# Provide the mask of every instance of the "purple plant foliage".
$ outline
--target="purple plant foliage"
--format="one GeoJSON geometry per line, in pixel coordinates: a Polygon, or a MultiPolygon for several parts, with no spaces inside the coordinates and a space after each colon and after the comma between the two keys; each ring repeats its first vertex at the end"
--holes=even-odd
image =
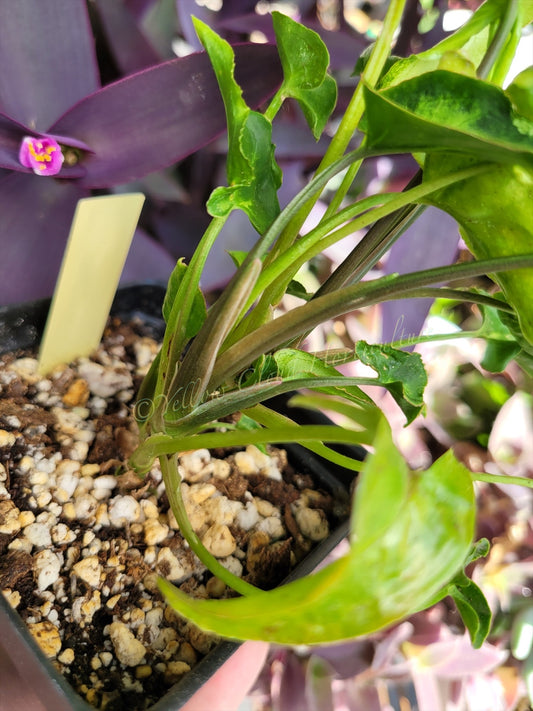
{"type": "Polygon", "coordinates": [[[139,279],[139,274],[145,273],[149,276],[150,280],[158,281],[162,283],[168,279],[168,275],[175,266],[175,260],[165,248],[163,245],[153,240],[143,229],[138,228],[135,233],[130,251],[123,269],[122,276],[123,283],[133,283],[139,279]]]}
{"type": "Polygon", "coordinates": [[[158,54],[144,34],[137,21],[133,12],[120,0],[93,0],[102,30],[116,65],[123,75],[129,74],[159,63],[162,59],[158,54]]]}
{"type": "Polygon", "coordinates": [[[305,669],[297,655],[290,652],[290,650],[285,650],[279,654],[278,663],[274,665],[274,703],[277,711],[308,711],[305,695],[306,680],[305,679],[305,669]]]}
{"type": "MultiPolygon", "coordinates": [[[[12,3],[0,0],[0,61],[11,70],[0,75],[0,206],[3,216],[0,239],[5,257],[0,304],[47,296],[52,292],[77,200],[104,191],[140,190],[148,196],[139,225],[145,232],[134,242],[133,250],[154,246],[151,260],[130,257],[123,279],[167,278],[171,261],[191,254],[207,222],[204,202],[222,174],[226,151],[208,144],[226,129],[223,107],[210,65],[204,52],[162,62],[171,52],[170,44],[162,50],[160,37],[169,38],[167,13],[165,29],[154,25],[155,0],[49,0],[46,5],[29,0],[12,3]],[[57,140],[66,158],[57,176],[40,182],[17,159],[24,136],[57,140]],[[170,166],[164,177],[181,196],[162,198],[145,177],[170,166]]],[[[289,106],[277,122],[274,139],[286,174],[280,198],[283,204],[302,186],[324,150],[325,138],[315,144],[298,110],[289,106]]],[[[192,47],[200,49],[189,15],[200,16],[231,42],[245,42],[253,30],[261,29],[269,39],[273,39],[271,19],[255,12],[255,3],[225,3],[220,12],[212,12],[190,0],[175,3],[175,27],[192,47]]],[[[331,54],[331,67],[340,80],[339,111],[354,86],[349,74],[369,40],[342,23],[339,32],[324,31],[317,19],[317,5],[310,0],[296,2],[296,16],[321,34],[331,54]]],[[[256,106],[274,91],[282,77],[276,50],[271,45],[236,45],[236,75],[250,104],[256,106]]],[[[219,286],[229,277],[233,265],[224,253],[228,249],[248,249],[256,235],[244,219],[235,218],[236,230],[228,226],[217,248],[228,267],[221,271],[208,265],[203,284],[208,289],[219,286]]]]}
{"type": "Polygon", "coordinates": [[[256,685],[256,692],[263,701],[262,711],[336,711],[340,709],[351,711],[386,711],[403,708],[415,708],[419,711],[445,711],[450,707],[473,711],[481,706],[471,706],[473,689],[486,694],[489,688],[494,697],[495,708],[504,709],[505,688],[493,672],[508,660],[508,652],[499,645],[484,643],[480,649],[473,649],[468,636],[450,632],[445,605],[441,605],[417,615],[397,626],[364,639],[329,647],[319,647],[307,653],[288,650],[274,650],[256,685]]]}
{"type": "MultiPolygon", "coordinates": [[[[200,6],[193,0],[176,0],[176,11],[182,35],[185,41],[192,47],[198,50],[201,49],[201,44],[195,32],[192,20],[193,16],[205,23],[213,26],[213,13],[208,10],[205,6],[200,6]]],[[[220,27],[216,27],[218,32],[220,27]]]]}
{"type": "MultiPolygon", "coordinates": [[[[163,62],[101,87],[85,0],[50,0],[46,4],[23,0],[16,3],[0,0],[0,64],[10,69],[0,74],[0,189],[0,208],[3,218],[0,236],[3,258],[3,278],[0,284],[0,303],[10,303],[51,294],[77,201],[96,190],[107,190],[179,162],[225,130],[225,116],[215,76],[205,53],[163,62]],[[23,138],[54,139],[63,147],[65,162],[56,177],[38,177],[18,160],[23,138]]],[[[246,100],[254,107],[274,92],[281,80],[281,70],[274,46],[245,44],[236,48],[237,78],[244,87],[246,100]]],[[[132,37],[131,23],[123,30],[132,37]]],[[[112,14],[108,7],[106,18],[111,24],[112,14]]]]}
{"type": "Polygon", "coordinates": [[[155,0],[124,0],[124,4],[125,6],[137,20],[141,19],[143,15],[147,12],[154,3],[155,0]]]}
{"type": "MultiPolygon", "coordinates": [[[[139,226],[145,231],[134,243],[133,250],[154,246],[151,260],[130,257],[123,279],[166,278],[175,258],[190,256],[206,224],[205,202],[225,161],[225,149],[215,152],[209,142],[225,130],[224,111],[211,67],[203,52],[164,62],[171,54],[168,12],[164,17],[165,27],[159,27],[155,0],[49,0],[46,4],[28,0],[0,0],[0,61],[10,69],[0,74],[0,207],[3,217],[0,239],[3,251],[3,279],[0,283],[0,304],[47,296],[52,292],[76,203],[81,198],[104,192],[128,189],[142,190],[147,198],[139,226]],[[23,136],[58,141],[66,158],[57,176],[39,181],[18,159],[23,136]],[[170,165],[165,177],[183,197],[161,198],[145,177],[170,165]]],[[[183,39],[196,49],[201,49],[189,16],[200,16],[232,43],[245,43],[253,30],[261,30],[273,40],[271,19],[255,12],[255,2],[224,3],[220,12],[212,12],[190,0],[176,1],[174,24],[183,39]]],[[[275,128],[283,168],[289,168],[281,199],[286,202],[318,162],[324,143],[314,144],[298,110],[289,109],[275,128]]],[[[236,47],[236,75],[253,107],[272,94],[282,77],[275,47],[243,44],[236,47]]],[[[341,78],[340,96],[351,92],[354,79],[344,84],[367,40],[343,24],[340,32],[324,32],[317,20],[317,5],[311,0],[296,2],[296,16],[321,33],[330,50],[332,70],[341,78]]],[[[253,231],[239,219],[239,229],[220,240],[220,249],[246,249],[256,237],[253,231]]],[[[224,275],[209,266],[203,280],[206,288],[218,287],[232,272],[230,259],[224,275]]]]}
{"type": "Polygon", "coordinates": [[[308,702],[309,711],[335,711],[334,692],[331,682],[332,668],[328,661],[319,656],[311,655],[307,664],[306,673],[306,699],[308,702]]]}
{"type": "MultiPolygon", "coordinates": [[[[385,273],[403,273],[412,272],[452,263],[457,253],[459,238],[457,223],[448,214],[429,206],[416,221],[391,248],[386,264],[385,273]]],[[[382,341],[389,342],[416,336],[420,333],[432,303],[432,299],[406,299],[387,302],[382,305],[382,341]]]]}

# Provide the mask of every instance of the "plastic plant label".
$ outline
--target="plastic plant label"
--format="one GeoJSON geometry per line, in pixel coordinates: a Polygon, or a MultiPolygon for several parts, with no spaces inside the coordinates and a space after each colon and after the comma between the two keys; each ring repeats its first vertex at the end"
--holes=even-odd
{"type": "Polygon", "coordinates": [[[141,193],[93,197],[80,200],[77,206],[41,345],[39,357],[39,371],[45,375],[58,365],[91,353],[99,344],[145,198],[141,193]]]}

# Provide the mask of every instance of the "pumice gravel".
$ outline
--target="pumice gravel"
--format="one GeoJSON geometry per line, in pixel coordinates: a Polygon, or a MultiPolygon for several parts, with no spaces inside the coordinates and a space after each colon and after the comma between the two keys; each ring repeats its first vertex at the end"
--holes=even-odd
{"type": "MultiPolygon", "coordinates": [[[[167,606],[157,588],[158,575],[167,578],[193,596],[221,598],[232,594],[220,580],[210,575],[184,542],[169,506],[157,463],[143,480],[127,467],[127,459],[138,442],[132,411],[135,393],[159,346],[153,339],[141,335],[135,323],[123,324],[115,319],[108,326],[101,346],[91,358],[83,358],[40,378],[34,353],[22,352],[0,356],[0,588],[47,656],[85,700],[97,709],[135,711],[148,708],[215,646],[217,639],[197,629],[167,606]]],[[[192,525],[209,551],[234,573],[265,589],[279,584],[294,566],[346,514],[327,492],[316,489],[310,476],[294,471],[283,449],[249,447],[241,450],[184,452],[179,458],[184,500],[192,525]]]]}

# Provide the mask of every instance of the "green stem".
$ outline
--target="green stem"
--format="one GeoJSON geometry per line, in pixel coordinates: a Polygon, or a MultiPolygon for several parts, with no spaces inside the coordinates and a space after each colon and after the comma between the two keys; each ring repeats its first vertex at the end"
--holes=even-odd
{"type": "MultiPolygon", "coordinates": [[[[325,445],[323,442],[316,441],[297,442],[307,449],[337,465],[356,472],[360,471],[363,466],[363,462],[338,452],[325,445]]],[[[245,410],[243,414],[246,414],[263,426],[269,428],[275,427],[279,425],[293,427],[298,425],[290,418],[277,412],[272,410],[263,404],[259,403],[245,410]]]]}
{"type": "MultiPolygon", "coordinates": [[[[165,426],[165,434],[178,437],[188,436],[195,433],[201,427],[253,406],[258,402],[292,391],[325,387],[356,387],[362,384],[371,384],[368,379],[352,378],[338,373],[338,377],[333,375],[306,377],[282,376],[258,382],[254,385],[241,387],[236,383],[233,389],[197,406],[193,411],[180,417],[167,417],[164,422],[165,426]]],[[[351,361],[356,357],[353,350],[351,361]]]]}
{"type": "Polygon", "coordinates": [[[394,37],[402,17],[406,0],[391,0],[380,34],[375,44],[368,62],[335,134],[318,168],[318,173],[326,168],[345,152],[354,133],[358,126],[364,111],[363,82],[372,88],[377,84],[390,51],[394,37]]]}
{"type": "Polygon", "coordinates": [[[246,582],[226,569],[205,547],[195,532],[190,523],[181,494],[181,478],[178,472],[174,456],[160,456],[159,458],[166,491],[170,505],[183,536],[193,551],[204,565],[227,585],[243,595],[248,595],[258,592],[260,589],[246,582]]]}
{"type": "Polygon", "coordinates": [[[335,214],[340,207],[344,199],[355,179],[363,161],[360,160],[350,166],[343,177],[340,185],[331,199],[321,220],[326,220],[335,214]]]}
{"type": "MultiPolygon", "coordinates": [[[[347,154],[310,181],[291,201],[274,221],[270,227],[249,252],[239,270],[243,270],[254,259],[264,259],[268,261],[268,251],[287,227],[293,217],[304,204],[324,187],[331,178],[346,168],[353,162],[376,154],[375,152],[364,150],[356,150],[347,154]]],[[[272,286],[273,291],[263,293],[261,300],[254,311],[255,315],[268,312],[271,300],[275,300],[273,293],[278,291],[278,284],[272,286]]],[[[243,332],[251,328],[247,322],[245,326],[241,323],[231,335],[228,343],[233,342],[243,332]]],[[[249,299],[243,313],[247,310],[253,301],[249,299]]],[[[254,323],[260,324],[264,320],[255,318],[254,323]]],[[[283,284],[283,294],[287,285],[283,284]]],[[[255,292],[254,299],[259,295],[255,292]]]]}
{"type": "Polygon", "coordinates": [[[279,111],[284,101],[284,98],[281,87],[272,98],[269,105],[265,111],[264,115],[271,123],[279,111]]]}
{"type": "Polygon", "coordinates": [[[261,261],[256,259],[237,271],[228,286],[210,310],[206,319],[188,351],[182,360],[179,369],[172,380],[168,391],[169,401],[173,402],[173,406],[185,412],[193,408],[204,399],[205,388],[208,382],[221,345],[229,332],[233,327],[243,309],[248,294],[255,284],[261,269],[261,261]],[[184,402],[183,397],[188,391],[191,396],[189,402],[184,402]],[[181,398],[181,404],[177,398],[181,398]]]}
{"type": "Polygon", "coordinates": [[[187,342],[186,333],[187,323],[201,275],[208,255],[227,218],[213,218],[210,223],[200,241],[191,259],[175,298],[170,317],[169,322],[173,324],[176,314],[179,314],[176,323],[176,328],[172,331],[166,328],[161,351],[166,362],[158,370],[157,381],[155,392],[168,394],[169,389],[176,373],[176,369],[187,342]]]}
{"type": "MultiPolygon", "coordinates": [[[[496,32],[494,37],[485,54],[478,68],[477,73],[478,77],[482,79],[488,78],[497,62],[503,49],[509,41],[509,36],[515,34],[512,31],[518,17],[519,0],[508,0],[506,10],[496,32]]],[[[505,74],[507,74],[508,67],[505,67],[505,74]]],[[[501,75],[501,68],[497,73],[501,75]]]]}
{"type": "MultiPolygon", "coordinates": [[[[220,431],[189,435],[181,437],[162,434],[151,435],[139,446],[130,459],[133,467],[138,471],[146,471],[155,458],[166,458],[183,451],[206,448],[211,449],[233,447],[242,447],[250,445],[273,444],[319,442],[328,442],[342,444],[359,445],[365,436],[365,432],[359,432],[334,425],[296,425],[292,427],[288,425],[274,427],[267,429],[220,431]]],[[[175,506],[180,519],[176,519],[181,526],[181,518],[185,511],[176,483],[180,480],[175,475],[163,473],[165,486],[174,487],[169,493],[169,502],[172,494],[172,510],[175,506]]],[[[195,551],[203,563],[206,556],[202,550],[204,546],[200,543],[200,552],[203,558],[195,551]]],[[[192,530],[192,536],[198,538],[188,523],[186,527],[187,537],[192,530]]]]}
{"type": "Polygon", "coordinates": [[[483,334],[479,331],[455,331],[457,332],[437,334],[422,336],[408,336],[405,338],[390,342],[387,344],[391,347],[399,349],[416,345],[427,343],[462,339],[467,338],[482,338],[483,334]]]}
{"type": "Polygon", "coordinates": [[[280,254],[275,262],[264,268],[247,301],[246,310],[263,294],[255,308],[231,335],[221,351],[227,349],[248,332],[257,328],[264,322],[274,295],[273,288],[283,284],[282,294],[299,268],[316,254],[348,235],[374,222],[376,222],[362,242],[315,294],[314,298],[338,289],[350,275],[355,281],[373,266],[379,257],[397,237],[393,226],[405,228],[405,221],[414,219],[418,213],[411,203],[416,203],[435,191],[483,172],[487,166],[481,165],[441,177],[401,192],[370,196],[346,208],[318,226],[300,239],[284,254],[280,254]],[[358,263],[358,268],[351,266],[354,261],[358,263]],[[344,226],[332,232],[339,224],[344,226]]]}
{"type": "Polygon", "coordinates": [[[321,190],[333,177],[356,161],[382,154],[378,151],[371,151],[367,149],[356,149],[341,158],[318,175],[313,178],[287,205],[265,233],[256,243],[248,255],[247,260],[265,257],[275,242],[287,228],[291,221],[301,208],[312,198],[318,195],[321,190]]]}
{"type": "MultiPolygon", "coordinates": [[[[406,0],[391,0],[382,27],[381,33],[376,42],[362,77],[357,86],[339,125],[317,170],[316,176],[325,170],[344,154],[358,126],[364,110],[363,85],[363,77],[366,84],[373,87],[378,81],[390,51],[394,36],[401,20],[406,0]]],[[[301,208],[281,237],[275,253],[271,258],[275,259],[277,255],[283,253],[294,241],[317,199],[318,193],[301,208]]]]}
{"type": "MultiPolygon", "coordinates": [[[[411,199],[407,204],[399,204],[394,211],[389,211],[389,214],[380,215],[378,220],[368,231],[363,239],[356,245],[352,251],[326,280],[316,292],[315,297],[332,292],[349,283],[354,284],[361,280],[390,248],[403,233],[425,209],[424,205],[412,204],[416,201],[411,199]]],[[[422,174],[419,170],[407,187],[404,194],[412,195],[412,191],[417,192],[417,187],[411,188],[412,185],[419,186],[422,174]]],[[[421,185],[419,189],[425,189],[421,185]]]]}
{"type": "MultiPolygon", "coordinates": [[[[450,290],[424,288],[433,284],[471,278],[488,274],[533,266],[533,254],[490,259],[441,267],[400,275],[393,275],[343,288],[312,300],[265,324],[243,338],[221,355],[213,371],[209,389],[216,389],[222,383],[251,364],[256,358],[311,330],[321,323],[351,311],[386,301],[417,296],[450,295],[450,290]]],[[[457,291],[452,290],[451,298],[457,298],[457,291]]]]}
{"type": "MultiPolygon", "coordinates": [[[[317,171],[321,171],[338,156],[342,155],[345,151],[358,126],[364,111],[363,84],[374,87],[378,82],[389,54],[397,28],[400,24],[406,0],[393,0],[390,4],[380,34],[347,109],[317,171]]],[[[355,178],[362,163],[360,160],[349,168],[325,213],[324,219],[328,218],[339,208],[355,178]]]]}
{"type": "Polygon", "coordinates": [[[306,262],[314,256],[347,236],[373,223],[380,224],[381,230],[372,228],[351,254],[334,273],[340,278],[328,280],[319,290],[315,296],[335,290],[341,286],[351,277],[350,281],[358,281],[376,262],[380,255],[390,247],[392,224],[406,219],[404,210],[409,218],[413,210],[413,203],[418,203],[435,191],[482,173],[487,169],[487,165],[480,165],[419,184],[412,185],[400,193],[391,193],[369,196],[344,209],[303,236],[284,254],[279,256],[275,263],[264,269],[248,302],[249,307],[267,285],[282,278],[286,282],[306,262]],[[389,235],[388,239],[383,239],[383,234],[389,235]],[[354,263],[358,263],[358,268],[354,267],[354,263]]]}
{"type": "Polygon", "coordinates": [[[533,480],[526,477],[511,476],[505,475],[495,475],[476,472],[471,474],[472,480],[475,481],[480,481],[502,485],[516,485],[533,488],[533,480]]]}

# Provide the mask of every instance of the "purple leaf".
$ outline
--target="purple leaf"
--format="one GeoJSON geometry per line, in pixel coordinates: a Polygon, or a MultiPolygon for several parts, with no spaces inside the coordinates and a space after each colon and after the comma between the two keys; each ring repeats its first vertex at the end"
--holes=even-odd
{"type": "MultiPolygon", "coordinates": [[[[272,141],[276,147],[276,155],[279,161],[287,161],[296,160],[301,161],[313,159],[317,161],[323,156],[329,142],[329,138],[323,136],[317,142],[305,123],[300,118],[299,114],[297,118],[290,123],[287,121],[282,121],[273,125],[272,141]]],[[[302,174],[308,166],[302,165],[302,174]]],[[[303,187],[304,183],[302,177],[302,183],[300,187],[303,187]]]]}
{"type": "Polygon", "coordinates": [[[258,31],[265,35],[269,42],[275,42],[275,36],[272,21],[270,14],[266,14],[260,15],[252,11],[245,14],[241,11],[239,14],[222,19],[217,24],[217,30],[223,29],[244,35],[249,35],[254,31],[258,31]]]}
{"type": "Polygon", "coordinates": [[[190,259],[202,235],[208,226],[210,219],[204,210],[189,204],[174,202],[162,202],[148,201],[143,210],[143,223],[148,230],[150,234],[154,235],[157,239],[173,257],[175,262],[180,257],[190,259]]]}
{"type": "Polygon", "coordinates": [[[353,711],[384,711],[376,686],[361,681],[356,677],[345,682],[344,687],[345,707],[353,711]]]}
{"type": "Polygon", "coordinates": [[[41,177],[31,174],[11,173],[0,181],[0,213],[2,217],[2,230],[0,234],[0,247],[2,255],[2,278],[0,282],[0,303],[5,304],[40,298],[51,295],[56,280],[77,201],[88,195],[73,182],[41,177]]]}
{"type": "Polygon", "coordinates": [[[202,50],[202,45],[196,33],[192,20],[193,16],[212,27],[212,20],[213,16],[213,12],[209,10],[204,6],[200,6],[193,0],[176,0],[176,11],[179,22],[181,34],[188,44],[196,50],[202,50]]]}
{"type": "MultiPolygon", "coordinates": [[[[160,64],[109,85],[82,100],[68,111],[51,127],[50,132],[72,135],[88,144],[95,153],[84,157],[82,163],[88,174],[78,182],[85,187],[100,188],[131,181],[144,175],[175,163],[199,148],[225,129],[225,116],[214,72],[205,53],[200,53],[160,64]]],[[[272,46],[246,44],[235,48],[237,66],[236,77],[244,88],[247,101],[254,107],[273,93],[281,81],[281,71],[276,48],[272,46]]]]}
{"type": "Polygon", "coordinates": [[[393,662],[395,657],[397,657],[401,645],[411,637],[413,633],[413,623],[406,621],[387,631],[383,636],[381,640],[377,641],[375,651],[374,658],[372,662],[372,669],[376,672],[380,672],[385,673],[395,668],[393,662]]]}
{"type": "Polygon", "coordinates": [[[124,0],[125,5],[132,14],[136,19],[140,19],[147,11],[157,0],[124,0]]]}
{"type": "Polygon", "coordinates": [[[370,667],[372,659],[374,644],[369,640],[362,639],[339,644],[319,646],[313,649],[313,655],[319,656],[327,661],[334,671],[337,678],[346,679],[350,678],[366,671],[370,667]]]}
{"type": "Polygon", "coordinates": [[[305,696],[305,677],[303,665],[299,658],[292,651],[287,651],[284,661],[283,668],[279,685],[279,695],[274,701],[274,708],[278,711],[310,711],[305,696]]]}
{"type": "Polygon", "coordinates": [[[0,114],[0,167],[16,170],[22,170],[18,155],[23,138],[27,135],[29,129],[14,121],[8,116],[0,114]]]}
{"type": "Polygon", "coordinates": [[[38,131],[46,131],[53,121],[76,102],[99,87],[99,81],[92,37],[87,14],[85,0],[48,0],[42,3],[31,0],[0,0],[0,25],[1,29],[0,50],[0,106],[3,111],[18,121],[38,131]]]}
{"type": "Polygon", "coordinates": [[[324,659],[319,656],[311,655],[308,661],[306,673],[306,694],[308,701],[310,711],[334,711],[334,704],[332,686],[332,681],[334,677],[334,671],[330,664],[324,659]]]}
{"type": "Polygon", "coordinates": [[[121,284],[143,281],[152,280],[166,283],[176,263],[175,259],[159,244],[152,239],[141,229],[136,229],[131,247],[121,277],[121,284]]]}
{"type": "Polygon", "coordinates": [[[465,636],[454,636],[441,642],[437,642],[422,649],[417,657],[417,664],[426,670],[430,670],[437,678],[460,680],[472,675],[491,671],[505,661],[509,655],[508,650],[502,649],[488,643],[483,644],[479,649],[473,649],[469,637],[465,636]]]}
{"type": "Polygon", "coordinates": [[[126,8],[121,0],[94,0],[102,28],[113,56],[118,67],[124,75],[135,72],[158,63],[161,59],[140,30],[138,25],[130,11],[126,8]]]}
{"type": "Polygon", "coordinates": [[[226,0],[222,4],[220,12],[220,17],[224,19],[235,16],[252,12],[255,8],[257,4],[255,0],[226,0]]]}
{"type": "MultiPolygon", "coordinates": [[[[386,264],[386,273],[407,273],[452,263],[457,252],[459,236],[455,220],[445,213],[429,206],[392,247],[386,264]]],[[[385,343],[419,335],[432,303],[432,299],[409,299],[387,302],[382,305],[382,339],[385,343]]]]}
{"type": "Polygon", "coordinates": [[[429,670],[418,670],[413,676],[413,681],[415,688],[417,700],[419,705],[420,711],[445,711],[449,690],[445,684],[439,683],[439,681],[429,670]]]}

